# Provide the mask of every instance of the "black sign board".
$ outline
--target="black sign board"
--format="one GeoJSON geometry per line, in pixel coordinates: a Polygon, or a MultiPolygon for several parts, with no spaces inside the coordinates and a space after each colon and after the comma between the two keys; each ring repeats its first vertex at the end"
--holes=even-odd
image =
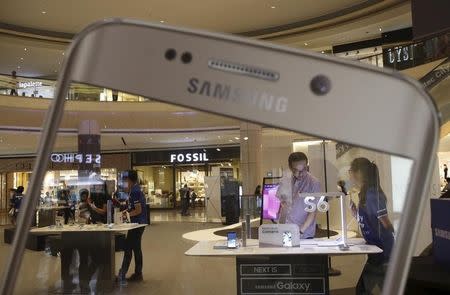
{"type": "Polygon", "coordinates": [[[154,151],[150,151],[136,152],[132,153],[132,165],[140,165],[157,164],[164,165],[187,164],[196,164],[212,162],[230,161],[230,159],[240,159],[240,150],[239,146],[234,146],[232,147],[208,148],[184,149],[154,151]]]}
{"type": "Polygon", "coordinates": [[[328,255],[278,255],[276,256],[248,256],[236,258],[237,274],[237,294],[241,295],[270,294],[329,294],[328,267],[328,255]]]}

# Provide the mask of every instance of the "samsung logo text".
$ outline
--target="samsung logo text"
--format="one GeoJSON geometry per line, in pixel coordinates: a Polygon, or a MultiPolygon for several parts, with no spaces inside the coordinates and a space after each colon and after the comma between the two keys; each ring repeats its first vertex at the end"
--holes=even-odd
{"type": "Polygon", "coordinates": [[[191,78],[188,83],[189,84],[187,89],[189,93],[210,97],[235,103],[244,103],[248,105],[253,106],[265,111],[283,113],[287,111],[288,101],[287,97],[273,95],[273,94],[263,91],[255,90],[250,90],[239,88],[235,88],[230,85],[206,80],[202,81],[197,78],[191,78]]]}

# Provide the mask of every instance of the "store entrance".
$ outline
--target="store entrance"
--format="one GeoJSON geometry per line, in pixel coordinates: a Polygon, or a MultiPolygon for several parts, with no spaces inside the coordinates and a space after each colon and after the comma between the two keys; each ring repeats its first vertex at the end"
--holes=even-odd
{"type": "Polygon", "coordinates": [[[190,195],[189,206],[194,209],[205,208],[205,198],[206,194],[205,189],[205,176],[209,176],[208,165],[206,164],[204,165],[177,165],[175,169],[176,178],[177,198],[177,207],[181,207],[181,200],[180,189],[186,184],[190,191],[190,195]]]}

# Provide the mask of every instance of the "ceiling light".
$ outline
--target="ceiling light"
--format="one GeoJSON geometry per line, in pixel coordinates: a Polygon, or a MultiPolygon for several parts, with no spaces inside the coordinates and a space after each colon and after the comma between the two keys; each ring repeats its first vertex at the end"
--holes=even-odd
{"type": "Polygon", "coordinates": [[[46,14],[46,11],[42,11],[42,14],[46,14]]]}
{"type": "Polygon", "coordinates": [[[244,137],[244,140],[247,141],[248,139],[248,137],[244,137]]]}
{"type": "Polygon", "coordinates": [[[25,59],[22,57],[19,59],[22,61],[25,59]]]}
{"type": "Polygon", "coordinates": [[[305,42],[304,45],[307,46],[308,46],[308,43],[305,42]]]}
{"type": "Polygon", "coordinates": [[[379,29],[380,33],[382,30],[382,28],[380,26],[379,29]]]}
{"type": "Polygon", "coordinates": [[[223,163],[220,163],[221,167],[225,166],[223,164],[223,163]]]}
{"type": "Polygon", "coordinates": [[[231,163],[227,163],[229,164],[227,165],[231,167],[233,165],[231,163]]]}
{"type": "Polygon", "coordinates": [[[229,142],[233,142],[232,138],[231,140],[230,138],[229,142]]]}
{"type": "Polygon", "coordinates": [[[275,6],[271,6],[271,9],[275,9],[276,7],[275,6]]]}
{"type": "Polygon", "coordinates": [[[218,138],[220,139],[221,137],[219,134],[218,138]]]}
{"type": "Polygon", "coordinates": [[[27,51],[27,48],[25,46],[24,51],[27,51]]]}
{"type": "Polygon", "coordinates": [[[322,54],[326,53],[324,52],[326,51],[321,51],[322,54]]]}
{"type": "Polygon", "coordinates": [[[239,137],[235,137],[236,140],[240,140],[240,138],[239,137]]]}
{"type": "Polygon", "coordinates": [[[62,52],[63,57],[65,54],[65,52],[62,52]]]}
{"type": "Polygon", "coordinates": [[[20,69],[22,67],[19,66],[16,68],[20,69]]]}
{"type": "Polygon", "coordinates": [[[222,150],[220,148],[216,148],[216,150],[220,152],[222,150]]]}

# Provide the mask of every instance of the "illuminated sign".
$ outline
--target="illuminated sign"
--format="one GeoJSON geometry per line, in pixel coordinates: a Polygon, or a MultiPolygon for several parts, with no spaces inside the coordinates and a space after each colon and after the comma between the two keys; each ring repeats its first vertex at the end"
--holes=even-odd
{"type": "Polygon", "coordinates": [[[26,88],[35,87],[39,87],[43,86],[42,82],[36,81],[28,81],[24,82],[19,82],[18,85],[19,88],[26,88]]]}
{"type": "Polygon", "coordinates": [[[101,162],[101,155],[99,154],[86,154],[66,153],[55,153],[51,154],[50,159],[53,163],[76,163],[83,164],[81,163],[90,164],[100,164],[101,162]]]}
{"type": "Polygon", "coordinates": [[[175,163],[173,162],[181,163],[200,162],[205,162],[209,161],[209,160],[206,153],[180,153],[178,154],[170,154],[170,163],[175,163]]]}
{"type": "Polygon", "coordinates": [[[325,198],[325,196],[321,196],[317,204],[315,202],[316,198],[311,196],[309,196],[304,198],[304,202],[306,206],[305,209],[306,212],[314,212],[317,210],[320,212],[327,212],[329,209],[329,205],[325,198]]]}

